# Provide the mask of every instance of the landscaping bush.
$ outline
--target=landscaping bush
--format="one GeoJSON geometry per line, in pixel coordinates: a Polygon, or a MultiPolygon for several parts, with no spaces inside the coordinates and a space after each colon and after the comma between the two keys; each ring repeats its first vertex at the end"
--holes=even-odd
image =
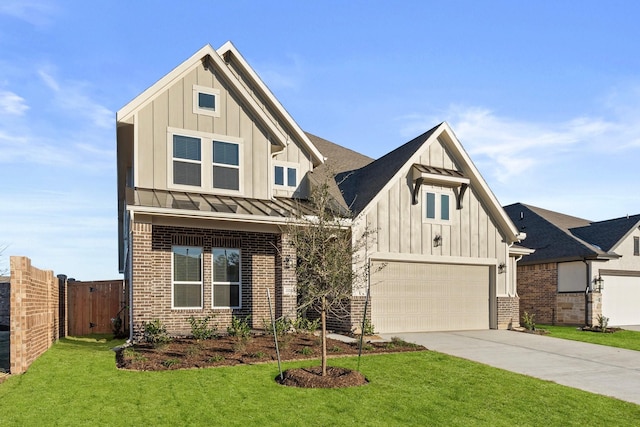
{"type": "Polygon", "coordinates": [[[251,332],[251,328],[249,325],[250,315],[244,319],[237,318],[236,315],[232,317],[231,325],[227,327],[227,331],[229,336],[236,337],[240,338],[244,340],[250,338],[251,332]]]}
{"type": "Polygon", "coordinates": [[[158,347],[168,343],[172,340],[167,333],[165,325],[158,319],[145,323],[144,328],[144,338],[145,342],[149,343],[154,347],[158,347]]]}
{"type": "Polygon", "coordinates": [[[191,333],[194,339],[199,340],[205,340],[213,338],[217,335],[217,326],[215,325],[209,326],[209,321],[213,319],[213,316],[208,316],[202,319],[198,319],[191,315],[188,320],[191,326],[191,333]]]}

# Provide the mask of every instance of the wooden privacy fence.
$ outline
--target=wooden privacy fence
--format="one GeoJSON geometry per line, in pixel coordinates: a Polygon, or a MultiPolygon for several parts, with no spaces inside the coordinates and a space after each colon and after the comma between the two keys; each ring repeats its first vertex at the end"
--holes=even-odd
{"type": "Polygon", "coordinates": [[[124,284],[122,280],[83,282],[69,280],[67,284],[67,303],[68,335],[79,336],[91,334],[112,333],[112,319],[119,315],[125,325],[127,313],[124,284]]]}

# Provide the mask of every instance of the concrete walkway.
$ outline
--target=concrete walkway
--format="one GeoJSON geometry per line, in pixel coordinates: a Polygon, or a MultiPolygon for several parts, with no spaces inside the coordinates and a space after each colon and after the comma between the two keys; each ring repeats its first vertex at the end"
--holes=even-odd
{"type": "Polygon", "coordinates": [[[613,397],[640,405],[640,352],[617,348],[505,330],[485,330],[481,331],[437,332],[390,334],[381,334],[383,338],[399,337],[407,341],[420,344],[431,350],[467,359],[510,371],[554,382],[582,390],[613,397]]]}

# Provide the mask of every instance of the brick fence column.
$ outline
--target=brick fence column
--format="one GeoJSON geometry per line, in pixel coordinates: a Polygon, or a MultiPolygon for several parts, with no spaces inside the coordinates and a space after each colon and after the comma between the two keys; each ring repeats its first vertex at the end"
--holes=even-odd
{"type": "Polygon", "coordinates": [[[28,366],[27,357],[27,319],[26,310],[27,288],[30,278],[31,265],[29,258],[12,256],[10,259],[11,281],[10,312],[10,372],[13,374],[20,374],[24,372],[28,366]]]}
{"type": "Polygon", "coordinates": [[[296,319],[297,313],[297,280],[295,268],[296,264],[296,249],[290,243],[290,237],[287,233],[283,233],[278,240],[278,263],[277,267],[279,283],[276,283],[276,317],[286,317],[293,320],[296,319]]]}

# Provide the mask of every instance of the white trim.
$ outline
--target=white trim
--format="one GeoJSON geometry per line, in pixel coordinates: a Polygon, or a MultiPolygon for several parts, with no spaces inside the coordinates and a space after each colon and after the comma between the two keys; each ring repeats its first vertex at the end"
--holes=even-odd
{"type": "MultiPolygon", "coordinates": [[[[119,110],[116,114],[116,123],[131,123],[134,114],[142,108],[155,100],[163,91],[201,64],[201,60],[208,55],[212,58],[212,62],[221,75],[231,83],[238,92],[248,108],[267,129],[279,144],[284,147],[288,144],[288,137],[263,110],[263,109],[226,65],[218,53],[211,46],[207,44],[188,59],[179,65],[119,110]]],[[[317,153],[317,149],[311,145],[309,140],[310,147],[308,147],[313,153],[317,153]]],[[[291,118],[291,126],[297,126],[294,122],[291,118]]]]}
{"type": "Polygon", "coordinates": [[[274,160],[271,167],[271,172],[273,177],[271,182],[274,188],[278,190],[284,190],[293,194],[297,190],[300,185],[301,181],[300,176],[300,166],[298,163],[282,161],[274,160]],[[284,184],[276,184],[275,179],[275,167],[283,167],[283,174],[284,184]],[[288,175],[289,169],[295,170],[296,174],[296,180],[295,185],[291,186],[288,181],[288,175]]]}
{"type": "Polygon", "coordinates": [[[447,225],[452,224],[452,218],[454,210],[454,193],[449,189],[436,188],[431,186],[425,187],[423,184],[422,189],[422,204],[421,208],[422,221],[423,223],[447,225]],[[429,193],[435,195],[434,218],[427,218],[427,194],[429,193]],[[449,219],[442,219],[442,205],[441,200],[443,195],[448,197],[449,213],[449,219]]]}
{"type": "Polygon", "coordinates": [[[171,272],[170,270],[171,278],[171,309],[180,310],[184,310],[203,309],[204,305],[204,273],[203,269],[204,249],[203,247],[199,246],[172,245],[171,250],[171,272]],[[174,248],[196,248],[200,249],[200,275],[201,279],[199,283],[201,292],[200,299],[201,305],[192,307],[176,307],[174,300],[174,285],[190,285],[194,286],[198,283],[195,282],[179,281],[178,282],[174,281],[174,248]]]}
{"type": "Polygon", "coordinates": [[[222,247],[216,246],[211,248],[211,303],[212,309],[241,309],[242,307],[242,252],[241,248],[227,247],[222,247]],[[237,250],[239,254],[238,276],[239,282],[216,282],[214,279],[215,262],[213,253],[215,249],[232,250],[237,250]],[[237,285],[239,289],[239,302],[238,306],[215,306],[214,295],[215,294],[214,287],[217,285],[237,285]]]}
{"type": "Polygon", "coordinates": [[[324,163],[324,157],[307,136],[294,119],[290,116],[286,110],[268,88],[236,48],[231,41],[227,41],[224,45],[217,49],[217,53],[222,57],[226,52],[231,52],[241,66],[249,77],[264,96],[291,127],[298,137],[309,151],[312,156],[316,161],[312,163],[316,166],[324,163]]]}
{"type": "Polygon", "coordinates": [[[452,130],[447,123],[443,122],[434,129],[430,136],[424,141],[422,145],[407,161],[398,171],[359,213],[358,217],[365,217],[371,209],[375,207],[379,201],[397,181],[406,176],[415,163],[419,163],[420,157],[431,144],[439,140],[444,135],[449,139],[442,142],[447,150],[465,173],[470,178],[470,182],[479,198],[485,202],[491,218],[496,220],[497,228],[505,234],[506,243],[511,243],[519,241],[519,234],[517,229],[500,204],[460,143],[452,130]]]}
{"type": "Polygon", "coordinates": [[[220,111],[219,107],[220,103],[220,90],[214,88],[197,85],[193,85],[193,113],[195,114],[206,115],[214,117],[220,117],[220,111]],[[201,93],[214,96],[214,109],[209,109],[200,107],[199,102],[199,94],[201,93]]]}
{"type": "Polygon", "coordinates": [[[451,256],[423,255],[419,254],[397,253],[377,252],[371,255],[371,260],[376,261],[397,261],[419,263],[457,264],[474,265],[478,265],[497,266],[498,258],[474,258],[451,256]]]}
{"type": "MultiPolygon", "coordinates": [[[[244,142],[242,138],[235,137],[212,133],[203,132],[171,127],[167,127],[167,189],[174,190],[193,191],[198,188],[198,192],[223,195],[244,195],[244,142]],[[201,186],[194,186],[179,184],[175,184],[173,178],[173,135],[195,138],[199,138],[201,142],[201,186]],[[238,152],[239,190],[234,190],[222,189],[213,187],[213,141],[229,143],[238,145],[238,152]]],[[[235,168],[235,166],[227,165],[222,165],[235,168]]]]}

